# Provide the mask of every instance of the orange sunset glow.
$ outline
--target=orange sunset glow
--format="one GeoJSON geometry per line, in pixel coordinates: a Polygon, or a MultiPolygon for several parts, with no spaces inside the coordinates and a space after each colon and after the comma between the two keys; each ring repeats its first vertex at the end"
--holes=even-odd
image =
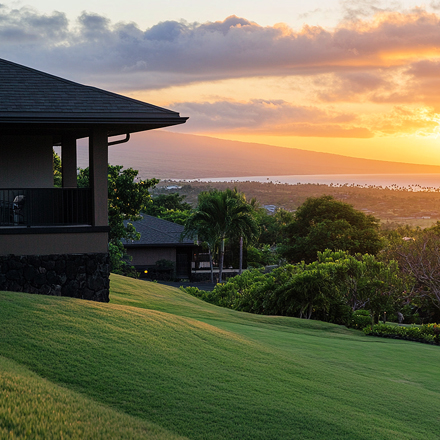
{"type": "MultiPolygon", "coordinates": [[[[4,57],[78,81],[92,84],[135,98],[173,109],[190,118],[184,126],[175,127],[172,131],[254,143],[340,154],[355,157],[434,165],[440,165],[439,125],[440,117],[440,3],[434,2],[428,7],[406,2],[406,7],[393,7],[391,3],[381,8],[346,1],[341,3],[340,18],[321,26],[318,17],[314,22],[312,12],[302,11],[302,26],[293,26],[280,17],[278,22],[261,24],[246,17],[231,14],[226,18],[205,21],[163,20],[141,27],[134,12],[132,21],[119,21],[100,12],[83,12],[75,17],[56,11],[43,13],[25,6],[17,9],[3,5],[0,32],[5,36],[0,44],[4,57]],[[50,31],[35,23],[44,18],[50,31]]],[[[317,8],[314,13],[323,18],[324,9],[317,8]]]]}

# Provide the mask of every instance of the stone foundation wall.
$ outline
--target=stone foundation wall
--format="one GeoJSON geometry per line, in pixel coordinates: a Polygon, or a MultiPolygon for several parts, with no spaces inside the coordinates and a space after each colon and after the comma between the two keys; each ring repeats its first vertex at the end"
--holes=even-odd
{"type": "Polygon", "coordinates": [[[104,253],[88,254],[41,255],[23,256],[14,255],[0,256],[0,290],[24,292],[35,294],[51,295],[72,297],[104,302],[109,302],[109,255],[104,253]]]}

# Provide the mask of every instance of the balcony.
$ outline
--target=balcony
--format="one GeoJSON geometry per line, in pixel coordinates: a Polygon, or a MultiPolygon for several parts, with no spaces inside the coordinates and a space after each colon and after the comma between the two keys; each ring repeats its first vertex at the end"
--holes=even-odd
{"type": "Polygon", "coordinates": [[[29,188],[27,189],[0,189],[0,228],[31,227],[87,226],[92,225],[92,211],[91,190],[88,188],[29,188]]]}

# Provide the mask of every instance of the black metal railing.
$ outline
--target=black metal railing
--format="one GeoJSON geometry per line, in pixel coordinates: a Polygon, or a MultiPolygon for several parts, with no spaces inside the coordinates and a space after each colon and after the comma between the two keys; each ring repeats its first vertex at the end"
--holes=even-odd
{"type": "Polygon", "coordinates": [[[0,226],[57,226],[80,225],[92,225],[92,215],[91,192],[89,188],[28,188],[26,189],[0,189],[0,226]]]}

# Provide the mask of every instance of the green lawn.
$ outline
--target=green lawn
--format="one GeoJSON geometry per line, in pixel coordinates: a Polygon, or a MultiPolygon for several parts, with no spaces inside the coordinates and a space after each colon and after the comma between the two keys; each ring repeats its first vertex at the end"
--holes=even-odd
{"type": "Polygon", "coordinates": [[[439,439],[440,428],[440,347],[416,343],[363,336],[361,332],[326,323],[289,318],[252,315],[212,306],[173,288],[112,275],[110,304],[103,304],[66,298],[0,292],[0,376],[2,387],[0,406],[0,438],[24,438],[29,425],[36,432],[57,432],[64,429],[62,438],[174,438],[173,433],[192,439],[326,439],[351,439],[439,439]],[[45,394],[51,397],[32,406],[21,399],[23,393],[35,396],[45,394]],[[40,407],[45,416],[39,426],[38,419],[40,407]],[[15,413],[10,422],[1,415],[15,413]],[[82,431],[67,430],[76,423],[82,431]],[[55,415],[65,412],[66,421],[55,415]]]}
{"type": "Polygon", "coordinates": [[[139,440],[147,438],[156,440],[183,439],[183,437],[175,436],[164,430],[150,423],[130,416],[96,403],[79,394],[45,380],[13,361],[0,357],[0,439],[27,438],[33,440],[54,440],[63,438],[88,439],[128,439],[139,440]]]}

